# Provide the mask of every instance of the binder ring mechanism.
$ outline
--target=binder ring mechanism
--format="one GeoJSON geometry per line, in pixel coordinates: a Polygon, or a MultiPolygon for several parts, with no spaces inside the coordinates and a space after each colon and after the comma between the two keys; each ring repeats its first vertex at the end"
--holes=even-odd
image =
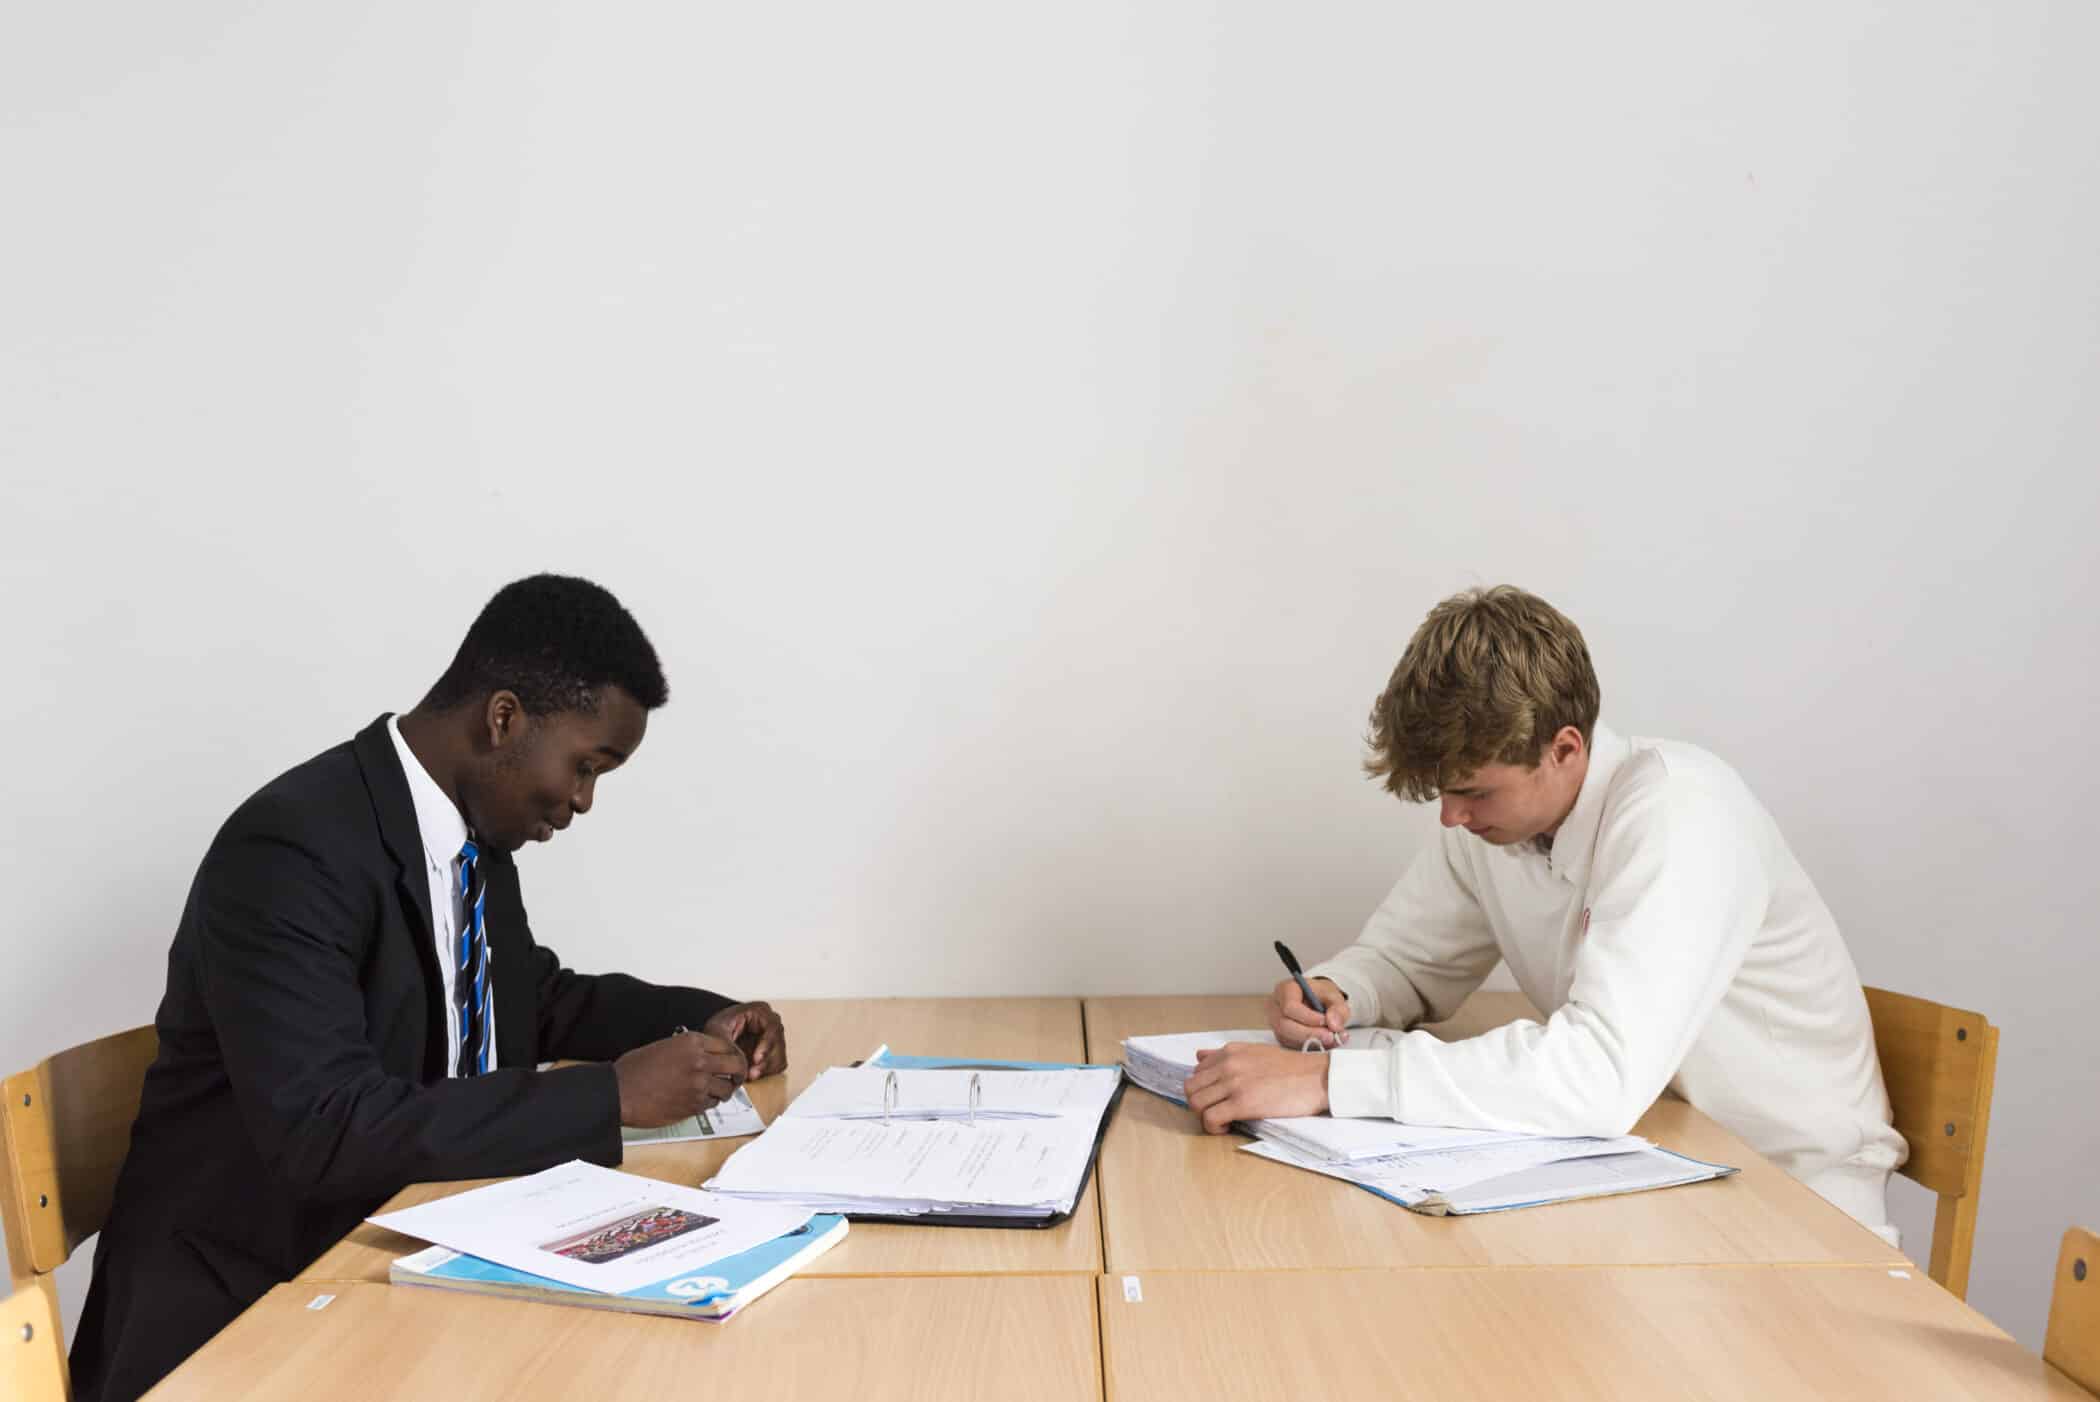
{"type": "MultiPolygon", "coordinates": [[[[883,1124],[887,1126],[897,1105],[899,1094],[897,1073],[892,1069],[885,1075],[883,1093],[883,1124]]],[[[982,1083],[980,1073],[973,1072],[968,1083],[967,1123],[974,1127],[976,1114],[981,1102],[982,1083]]]]}

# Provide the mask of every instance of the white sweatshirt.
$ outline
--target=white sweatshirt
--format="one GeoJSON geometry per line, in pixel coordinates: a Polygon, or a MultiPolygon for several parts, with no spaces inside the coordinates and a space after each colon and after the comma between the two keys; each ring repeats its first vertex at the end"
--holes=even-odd
{"type": "Polygon", "coordinates": [[[1334,1051],[1327,1084],[1333,1114],[1580,1136],[1625,1133],[1667,1086],[1894,1245],[1885,1207],[1886,1178],[1908,1152],[1891,1119],[1859,977],[1834,921],[1770,817],[1732,768],[1691,744],[1619,736],[1598,724],[1579,797],[1550,846],[1496,847],[1455,828],[1411,865],[1352,946],[1307,973],[1331,978],[1349,998],[1351,1024],[1408,1027],[1449,1017],[1502,958],[1546,1022],[1520,1022],[1456,1043],[1414,1031],[1382,1049],[1334,1051]]]}

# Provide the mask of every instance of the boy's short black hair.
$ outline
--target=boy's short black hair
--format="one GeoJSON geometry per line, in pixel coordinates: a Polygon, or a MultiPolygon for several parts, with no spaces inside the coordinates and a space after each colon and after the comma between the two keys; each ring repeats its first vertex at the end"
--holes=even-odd
{"type": "Polygon", "coordinates": [[[649,711],[668,701],[668,689],[656,652],[633,617],[607,589],[582,578],[543,573],[516,581],[499,590],[474,621],[448,669],[424,699],[422,705],[437,712],[480,701],[499,689],[513,691],[529,714],[570,711],[595,712],[602,687],[618,686],[649,711]]]}

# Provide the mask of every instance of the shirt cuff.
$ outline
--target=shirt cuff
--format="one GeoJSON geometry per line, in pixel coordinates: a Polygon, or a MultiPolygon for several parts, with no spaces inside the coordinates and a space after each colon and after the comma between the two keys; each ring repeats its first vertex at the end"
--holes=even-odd
{"type": "Polygon", "coordinates": [[[1324,977],[1335,983],[1347,1001],[1350,1009],[1349,1026],[1375,1025],[1378,1021],[1378,1002],[1375,990],[1367,983],[1354,977],[1347,971],[1330,962],[1316,965],[1304,973],[1308,981],[1317,977],[1324,977]]]}
{"type": "Polygon", "coordinates": [[[1336,1117],[1397,1119],[1397,1046],[1373,1050],[1336,1049],[1328,1052],[1327,1090],[1330,1114],[1336,1117]]]}

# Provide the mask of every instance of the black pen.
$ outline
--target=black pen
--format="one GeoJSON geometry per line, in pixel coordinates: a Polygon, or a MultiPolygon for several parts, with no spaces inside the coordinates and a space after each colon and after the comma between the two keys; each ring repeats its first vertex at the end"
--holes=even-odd
{"type": "Polygon", "coordinates": [[[1279,940],[1273,942],[1276,951],[1288,971],[1297,983],[1306,1002],[1314,1011],[1324,1016],[1327,1010],[1325,1004],[1313,991],[1292,951],[1279,940]]]}

